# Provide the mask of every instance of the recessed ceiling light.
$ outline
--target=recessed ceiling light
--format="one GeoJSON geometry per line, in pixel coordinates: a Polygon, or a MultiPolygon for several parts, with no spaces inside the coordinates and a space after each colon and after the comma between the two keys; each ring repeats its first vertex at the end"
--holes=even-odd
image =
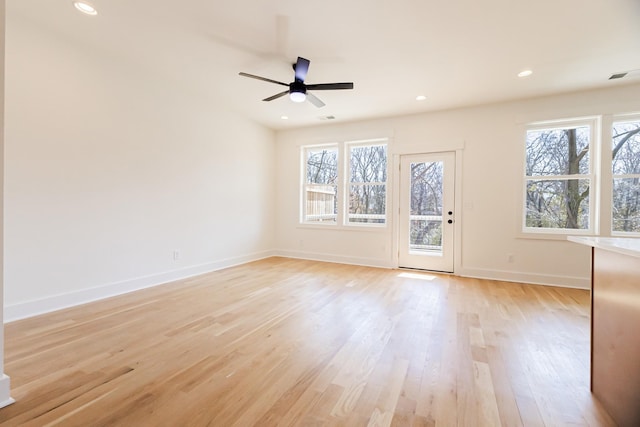
{"type": "Polygon", "coordinates": [[[427,97],[423,95],[420,95],[416,97],[416,101],[423,101],[427,99],[427,97]]]}
{"type": "Polygon", "coordinates": [[[288,116],[284,115],[282,116],[281,117],[282,120],[287,120],[289,119],[288,116]]]}
{"type": "Polygon", "coordinates": [[[97,10],[90,4],[86,2],[82,1],[74,1],[73,6],[79,11],[85,14],[90,15],[97,15],[97,10]]]}
{"type": "Polygon", "coordinates": [[[518,73],[518,77],[522,77],[521,78],[530,76],[534,73],[533,72],[532,70],[524,70],[518,73]]]}

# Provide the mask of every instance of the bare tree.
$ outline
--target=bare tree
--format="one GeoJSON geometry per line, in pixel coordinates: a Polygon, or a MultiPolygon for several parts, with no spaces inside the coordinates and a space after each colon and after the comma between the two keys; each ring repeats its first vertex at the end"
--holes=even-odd
{"type": "MultiPolygon", "coordinates": [[[[443,186],[443,162],[411,163],[411,200],[410,213],[412,216],[433,217],[441,217],[443,213],[443,196],[442,192],[443,186]]],[[[441,219],[430,219],[423,218],[411,220],[410,235],[410,241],[412,245],[440,246],[442,237],[441,219]]]]}
{"type": "Polygon", "coordinates": [[[320,150],[310,150],[306,151],[307,155],[305,191],[305,221],[330,221],[335,222],[337,218],[337,196],[338,162],[338,149],[322,149],[320,150]]]}
{"type": "Polygon", "coordinates": [[[640,122],[621,122],[614,123],[613,146],[612,172],[614,177],[613,184],[612,211],[613,230],[625,232],[640,232],[640,127],[640,122]]]}
{"type": "Polygon", "coordinates": [[[589,127],[554,129],[528,132],[526,173],[530,178],[527,185],[526,203],[527,215],[527,226],[549,228],[586,228],[588,219],[588,206],[589,188],[585,179],[580,179],[580,174],[589,174],[589,127]],[[571,178],[558,179],[562,176],[571,178]]]}
{"type": "MultiPolygon", "coordinates": [[[[528,132],[527,139],[526,173],[529,178],[526,193],[526,226],[531,227],[579,229],[588,227],[588,206],[590,191],[587,178],[579,176],[589,174],[589,130],[587,126],[575,128],[541,130],[528,132]],[[544,179],[545,176],[564,176],[570,178],[562,179],[552,178],[544,179]]],[[[612,153],[613,174],[640,174],[640,122],[622,122],[614,126],[612,153]]],[[[614,180],[613,208],[614,212],[614,229],[622,231],[640,231],[640,186],[637,177],[624,179],[614,180]]]]}
{"type": "Polygon", "coordinates": [[[376,223],[384,222],[384,217],[386,206],[387,157],[385,145],[374,145],[370,146],[355,146],[350,148],[350,174],[349,207],[350,221],[376,223]]]}
{"type": "Polygon", "coordinates": [[[332,150],[325,149],[318,151],[309,151],[307,161],[307,183],[312,184],[320,184],[335,185],[337,181],[338,166],[337,157],[337,150],[332,150]]]}
{"type": "MultiPolygon", "coordinates": [[[[581,192],[578,179],[570,179],[565,182],[565,201],[567,213],[566,220],[564,228],[573,229],[579,228],[579,220],[580,208],[582,204],[588,197],[590,188],[588,187],[581,192]]],[[[576,133],[576,129],[565,129],[565,133],[568,144],[568,160],[567,175],[575,175],[580,174],[580,162],[589,153],[589,145],[583,146],[580,150],[576,133]]]]}

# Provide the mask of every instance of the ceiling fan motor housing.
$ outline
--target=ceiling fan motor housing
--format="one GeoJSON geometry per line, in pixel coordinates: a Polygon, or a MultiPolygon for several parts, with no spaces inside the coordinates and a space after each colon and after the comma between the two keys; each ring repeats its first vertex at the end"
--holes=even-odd
{"type": "Polygon", "coordinates": [[[306,86],[303,82],[296,79],[295,81],[290,83],[289,86],[291,94],[292,93],[297,92],[301,93],[306,94],[306,86]]]}

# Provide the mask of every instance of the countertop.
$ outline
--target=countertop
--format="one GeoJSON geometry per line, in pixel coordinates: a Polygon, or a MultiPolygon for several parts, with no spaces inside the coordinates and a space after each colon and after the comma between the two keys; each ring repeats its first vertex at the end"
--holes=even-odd
{"type": "Polygon", "coordinates": [[[572,242],[610,251],[632,256],[640,258],[640,238],[625,238],[603,237],[572,236],[568,236],[567,239],[572,242]]]}

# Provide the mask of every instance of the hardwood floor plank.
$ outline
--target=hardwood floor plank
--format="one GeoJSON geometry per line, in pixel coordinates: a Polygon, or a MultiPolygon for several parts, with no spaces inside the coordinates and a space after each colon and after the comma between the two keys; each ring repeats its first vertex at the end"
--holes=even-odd
{"type": "Polygon", "coordinates": [[[275,257],[5,325],[5,370],[11,377],[15,404],[0,410],[0,426],[274,426],[547,426],[578,425],[607,427],[615,425],[589,392],[589,291],[585,291],[300,260],[275,257]]]}

